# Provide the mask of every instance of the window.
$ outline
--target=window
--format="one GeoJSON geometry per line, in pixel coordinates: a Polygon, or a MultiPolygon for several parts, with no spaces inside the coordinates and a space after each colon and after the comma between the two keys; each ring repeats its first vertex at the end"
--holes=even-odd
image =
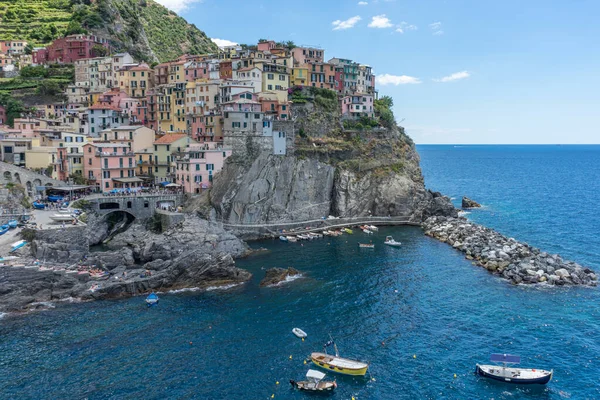
{"type": "Polygon", "coordinates": [[[156,145],[154,145],[154,150],[155,152],[158,151],[158,146],[156,145]]]}
{"type": "Polygon", "coordinates": [[[88,159],[88,165],[92,165],[92,159],[90,159],[92,158],[88,159]]]}
{"type": "Polygon", "coordinates": [[[92,146],[88,147],[88,153],[91,153],[92,151],[92,147],[90,147],[92,146]]]}
{"type": "Polygon", "coordinates": [[[281,81],[285,81],[285,75],[279,75],[279,80],[281,81]]]}
{"type": "Polygon", "coordinates": [[[273,86],[271,85],[266,86],[268,87],[268,90],[272,90],[273,86]]]}
{"type": "Polygon", "coordinates": [[[241,127],[241,123],[239,122],[232,122],[232,128],[237,128],[235,127],[239,128],[241,127]]]}
{"type": "Polygon", "coordinates": [[[214,164],[206,164],[206,170],[210,171],[214,170],[214,164]]]}
{"type": "Polygon", "coordinates": [[[167,151],[170,151],[170,145],[167,145],[166,148],[167,151]]]}
{"type": "Polygon", "coordinates": [[[196,171],[199,171],[200,169],[200,164],[196,164],[196,171]]]}
{"type": "Polygon", "coordinates": [[[273,80],[274,78],[274,74],[268,74],[267,77],[269,80],[273,80]]]}

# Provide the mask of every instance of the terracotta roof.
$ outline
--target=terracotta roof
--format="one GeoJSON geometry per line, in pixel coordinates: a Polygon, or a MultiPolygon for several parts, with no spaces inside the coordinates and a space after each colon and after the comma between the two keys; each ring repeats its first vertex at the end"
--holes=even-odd
{"type": "Polygon", "coordinates": [[[89,109],[94,110],[99,109],[97,110],[105,109],[109,109],[115,111],[120,111],[122,110],[118,107],[110,105],[104,104],[95,104],[91,106],[90,105],[89,109]]]}
{"type": "Polygon", "coordinates": [[[165,135],[161,137],[154,142],[156,144],[169,144],[174,142],[180,139],[187,137],[187,135],[185,134],[165,134],[165,135]]]}

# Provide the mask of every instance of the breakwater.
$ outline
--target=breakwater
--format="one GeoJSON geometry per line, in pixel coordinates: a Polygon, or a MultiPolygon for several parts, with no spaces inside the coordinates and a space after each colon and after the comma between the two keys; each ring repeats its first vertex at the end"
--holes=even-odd
{"type": "Polygon", "coordinates": [[[447,243],[456,249],[464,253],[467,258],[492,273],[500,276],[515,284],[523,283],[527,284],[546,283],[552,285],[580,285],[597,286],[597,276],[593,270],[584,267],[572,261],[563,260],[561,256],[556,254],[549,254],[527,244],[505,236],[493,230],[471,222],[464,218],[436,217],[430,217],[422,225],[426,235],[447,243]]]}

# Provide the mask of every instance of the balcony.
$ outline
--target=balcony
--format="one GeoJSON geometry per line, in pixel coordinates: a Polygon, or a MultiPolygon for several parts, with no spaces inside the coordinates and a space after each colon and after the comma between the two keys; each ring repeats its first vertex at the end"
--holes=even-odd
{"type": "Polygon", "coordinates": [[[96,151],[96,156],[103,157],[107,157],[118,156],[123,157],[128,156],[132,156],[136,155],[132,152],[121,153],[119,152],[106,152],[96,151]]]}

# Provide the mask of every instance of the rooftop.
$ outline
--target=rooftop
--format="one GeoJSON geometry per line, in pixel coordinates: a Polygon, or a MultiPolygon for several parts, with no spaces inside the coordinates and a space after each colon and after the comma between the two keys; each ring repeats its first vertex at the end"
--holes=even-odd
{"type": "Polygon", "coordinates": [[[176,134],[172,133],[174,134],[167,134],[154,141],[155,144],[169,144],[174,142],[180,139],[187,137],[187,135],[185,134],[176,134]]]}

